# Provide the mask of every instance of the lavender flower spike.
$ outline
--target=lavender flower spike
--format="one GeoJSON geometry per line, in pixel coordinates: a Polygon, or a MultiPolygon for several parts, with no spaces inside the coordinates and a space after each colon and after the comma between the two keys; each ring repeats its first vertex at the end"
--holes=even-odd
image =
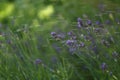
{"type": "Polygon", "coordinates": [[[56,32],[51,32],[51,34],[53,37],[57,35],[56,32]]]}
{"type": "Polygon", "coordinates": [[[76,41],[74,40],[67,40],[66,43],[68,46],[73,46],[76,41]]]}
{"type": "Polygon", "coordinates": [[[78,24],[78,28],[81,28],[83,25],[82,19],[80,18],[77,19],[78,24]]]}
{"type": "Polygon", "coordinates": [[[35,64],[41,64],[42,62],[42,60],[40,59],[36,59],[35,62],[35,64]]]}
{"type": "Polygon", "coordinates": [[[103,62],[100,67],[104,72],[107,68],[107,64],[104,62],[103,62]]]}
{"type": "Polygon", "coordinates": [[[87,25],[92,25],[92,21],[91,20],[87,20],[87,25]]]}

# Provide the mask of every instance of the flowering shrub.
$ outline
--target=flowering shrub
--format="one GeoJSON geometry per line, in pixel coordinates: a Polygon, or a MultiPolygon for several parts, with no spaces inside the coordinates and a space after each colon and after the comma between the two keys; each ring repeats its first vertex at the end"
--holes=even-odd
{"type": "MultiPolygon", "coordinates": [[[[120,52],[118,48],[120,47],[120,45],[118,44],[116,44],[118,40],[116,39],[120,39],[120,36],[116,36],[119,34],[115,33],[119,31],[115,28],[120,29],[118,26],[120,26],[118,22],[114,21],[110,22],[111,19],[108,16],[108,19],[101,22],[100,21],[101,19],[97,20],[99,21],[89,20],[91,19],[78,18],[76,23],[77,23],[76,27],[75,27],[65,34],[65,38],[62,38],[60,41],[63,46],[60,47],[67,47],[66,51],[69,51],[65,53],[63,53],[63,55],[66,54],[68,55],[66,57],[68,61],[72,66],[74,70],[73,71],[73,75],[76,75],[76,77],[73,77],[77,80],[89,80],[107,80],[114,79],[118,80],[120,77],[120,76],[119,72],[120,68],[117,67],[120,66],[119,62],[120,58],[119,52],[120,52]],[[117,69],[115,67],[116,65],[117,69]]],[[[60,34],[55,34],[58,32],[56,32],[52,32],[51,34],[55,40],[59,37],[56,36],[60,34]]],[[[111,12],[110,14],[112,14],[111,12]]]]}

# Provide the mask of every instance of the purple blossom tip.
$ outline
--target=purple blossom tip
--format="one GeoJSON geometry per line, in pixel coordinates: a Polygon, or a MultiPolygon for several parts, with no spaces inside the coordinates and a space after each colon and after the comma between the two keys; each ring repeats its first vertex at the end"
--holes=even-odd
{"type": "Polygon", "coordinates": [[[96,25],[100,25],[101,24],[100,21],[96,21],[96,23],[95,21],[96,25]]]}
{"type": "Polygon", "coordinates": [[[56,36],[57,35],[56,32],[51,32],[52,37],[53,36],[56,36]]]}
{"type": "Polygon", "coordinates": [[[71,46],[77,41],[73,40],[67,40],[66,43],[67,45],[71,46]]]}
{"type": "Polygon", "coordinates": [[[40,59],[36,59],[35,62],[35,64],[41,64],[42,62],[42,60],[40,59]]]}
{"type": "Polygon", "coordinates": [[[87,20],[87,25],[92,25],[92,21],[91,20],[87,20]]]}
{"type": "Polygon", "coordinates": [[[73,35],[73,32],[71,31],[67,33],[70,37],[71,36],[73,35]]]}
{"type": "Polygon", "coordinates": [[[85,45],[82,41],[80,44],[80,47],[84,47],[85,45]]]}
{"type": "Polygon", "coordinates": [[[79,18],[77,19],[78,25],[79,28],[83,26],[83,22],[81,18],[79,18]]]}
{"type": "Polygon", "coordinates": [[[103,62],[100,67],[104,72],[107,68],[107,64],[104,62],[103,62]]]}

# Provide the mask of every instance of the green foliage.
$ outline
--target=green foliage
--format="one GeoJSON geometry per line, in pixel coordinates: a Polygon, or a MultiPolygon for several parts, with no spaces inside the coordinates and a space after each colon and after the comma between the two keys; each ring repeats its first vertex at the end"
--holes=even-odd
{"type": "Polygon", "coordinates": [[[119,20],[120,16],[119,11],[114,11],[119,8],[118,0],[108,0],[104,1],[94,0],[40,0],[0,0],[0,80],[120,80],[120,67],[119,69],[120,63],[120,54],[119,56],[120,51],[119,47],[120,39],[119,33],[120,29],[120,22],[119,20]],[[72,47],[73,53],[69,51],[71,47],[65,43],[67,40],[71,40],[77,36],[77,41],[80,47],[74,50],[76,46],[72,47]],[[78,25],[77,18],[81,17],[82,21],[85,26],[81,28],[77,28],[78,25]],[[83,38],[90,35],[94,40],[92,42],[83,38]],[[67,35],[70,30],[75,34],[72,37],[67,35]],[[87,25],[86,20],[91,20],[92,24],[87,25]],[[51,31],[55,31],[57,33],[54,35],[50,35],[51,31]],[[101,22],[96,24],[96,21],[100,21],[101,22]],[[106,4],[104,5],[101,4],[106,4]]]}

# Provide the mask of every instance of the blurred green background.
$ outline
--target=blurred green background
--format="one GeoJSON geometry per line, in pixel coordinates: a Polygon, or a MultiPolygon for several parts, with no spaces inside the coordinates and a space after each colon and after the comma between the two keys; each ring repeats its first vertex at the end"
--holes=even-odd
{"type": "Polygon", "coordinates": [[[2,21],[2,23],[7,23],[12,19],[16,21],[16,24],[28,24],[36,26],[34,25],[39,25],[45,22],[46,23],[55,22],[60,20],[56,20],[58,19],[64,19],[70,21],[68,20],[74,21],[77,19],[75,18],[82,16],[84,14],[89,14],[90,17],[94,16],[92,15],[97,13],[94,12],[98,11],[98,6],[101,2],[101,4],[106,4],[107,8],[109,10],[115,9],[120,3],[119,3],[120,1],[118,0],[86,0],[54,0],[0,0],[0,21],[2,21]]]}
{"type": "Polygon", "coordinates": [[[70,26],[74,26],[75,23],[73,22],[76,22],[76,18],[81,17],[81,18],[86,16],[87,15],[90,19],[94,17],[98,12],[100,10],[99,7],[104,7],[108,9],[106,10],[110,10],[110,11],[114,9],[115,11],[118,7],[119,10],[119,6],[120,2],[119,0],[0,0],[0,21],[3,25],[7,25],[8,23],[9,27],[13,30],[13,32],[22,30],[21,29],[21,28],[26,27],[32,28],[34,30],[39,30],[39,32],[41,32],[45,34],[49,34],[47,32],[55,28],[59,28],[63,30],[63,32],[68,25],[69,23],[69,29],[70,27],[70,26]]]}

